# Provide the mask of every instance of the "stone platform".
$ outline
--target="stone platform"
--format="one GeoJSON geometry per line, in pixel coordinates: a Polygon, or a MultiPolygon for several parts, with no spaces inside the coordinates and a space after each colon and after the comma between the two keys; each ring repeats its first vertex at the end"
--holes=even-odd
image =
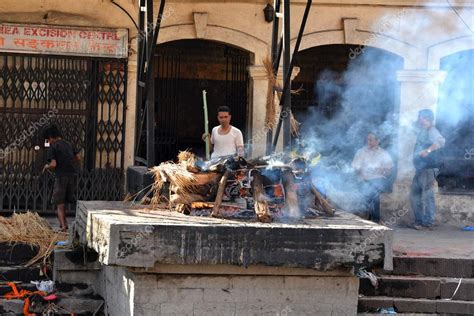
{"type": "Polygon", "coordinates": [[[81,238],[81,242],[99,252],[101,264],[133,267],[152,268],[156,265],[170,264],[175,265],[193,265],[198,264],[248,266],[257,265],[280,267],[305,268],[323,271],[339,268],[384,265],[385,270],[390,270],[392,262],[392,230],[344,212],[337,213],[335,217],[296,220],[292,222],[263,223],[247,221],[188,216],[164,210],[159,211],[131,208],[126,203],[116,202],[79,201],[77,206],[76,223],[76,231],[81,238]]]}
{"type": "MultiPolygon", "coordinates": [[[[343,212],[331,218],[304,219],[285,222],[263,223],[248,221],[188,216],[165,210],[138,209],[121,202],[79,201],[77,208],[74,234],[79,241],[98,252],[99,273],[96,269],[88,280],[97,283],[93,286],[105,300],[107,312],[112,315],[226,315],[294,314],[299,315],[356,315],[359,280],[355,275],[357,269],[379,266],[388,270],[392,269],[392,230],[343,212]]],[[[58,276],[63,278],[74,272],[74,268],[58,261],[58,276]]],[[[83,269],[80,274],[86,279],[83,269]]]]}

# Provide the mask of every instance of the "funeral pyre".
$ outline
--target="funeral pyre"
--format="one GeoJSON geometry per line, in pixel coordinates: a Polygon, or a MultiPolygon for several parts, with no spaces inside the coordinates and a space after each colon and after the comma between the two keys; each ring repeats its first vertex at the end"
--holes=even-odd
{"type": "Polygon", "coordinates": [[[320,193],[312,182],[310,174],[310,161],[303,157],[291,157],[285,154],[273,155],[262,158],[245,160],[241,157],[224,157],[203,161],[187,150],[178,154],[178,163],[170,162],[163,163],[151,169],[154,179],[154,183],[151,192],[151,204],[156,206],[164,202],[168,204],[170,210],[174,210],[188,215],[256,219],[262,222],[269,222],[275,219],[282,219],[303,218],[334,215],[335,209],[320,193]]]}

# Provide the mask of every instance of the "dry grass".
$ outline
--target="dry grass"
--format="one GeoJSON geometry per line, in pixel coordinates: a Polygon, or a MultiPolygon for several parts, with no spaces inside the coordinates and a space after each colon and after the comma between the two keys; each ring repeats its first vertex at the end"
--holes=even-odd
{"type": "Polygon", "coordinates": [[[14,244],[26,244],[32,247],[36,247],[39,249],[38,254],[25,265],[29,266],[39,261],[48,257],[55,250],[56,241],[63,240],[68,236],[64,233],[60,233],[53,231],[47,221],[39,216],[37,213],[29,212],[25,213],[15,213],[10,217],[0,217],[0,242],[14,244]]]}
{"type": "Polygon", "coordinates": [[[273,67],[271,59],[268,55],[262,61],[266,71],[268,80],[268,84],[266,104],[266,110],[265,123],[268,128],[273,129],[276,119],[276,107],[274,90],[277,85],[276,77],[273,71],[273,67]]]}
{"type": "MultiPolygon", "coordinates": [[[[266,102],[266,107],[265,124],[268,129],[273,130],[276,122],[279,115],[277,107],[277,102],[275,96],[275,90],[280,92],[277,92],[276,94],[279,104],[281,97],[282,93],[281,92],[283,88],[277,81],[273,68],[272,62],[270,56],[266,56],[262,61],[267,75],[268,81],[267,95],[266,102]]],[[[299,136],[299,127],[301,124],[297,121],[292,113],[290,113],[291,130],[292,136],[299,136]]],[[[302,92],[303,90],[301,87],[296,90],[291,90],[291,94],[296,95],[302,92]]]]}
{"type": "Polygon", "coordinates": [[[195,176],[192,172],[188,171],[185,164],[176,164],[172,162],[167,162],[163,163],[158,166],[151,168],[150,171],[153,175],[154,179],[154,183],[152,187],[153,197],[150,204],[154,207],[164,201],[161,195],[162,188],[165,182],[169,182],[173,186],[178,187],[184,193],[190,193],[195,192],[197,188],[197,184],[195,176]]]}

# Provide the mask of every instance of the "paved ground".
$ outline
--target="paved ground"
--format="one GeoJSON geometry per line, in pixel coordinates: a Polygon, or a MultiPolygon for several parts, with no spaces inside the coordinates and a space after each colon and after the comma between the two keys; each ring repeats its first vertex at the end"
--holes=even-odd
{"type": "Polygon", "coordinates": [[[474,231],[465,231],[461,229],[447,228],[441,227],[437,227],[432,231],[418,231],[413,229],[403,228],[395,228],[393,246],[394,256],[426,257],[447,258],[457,258],[474,259],[474,231]]]}

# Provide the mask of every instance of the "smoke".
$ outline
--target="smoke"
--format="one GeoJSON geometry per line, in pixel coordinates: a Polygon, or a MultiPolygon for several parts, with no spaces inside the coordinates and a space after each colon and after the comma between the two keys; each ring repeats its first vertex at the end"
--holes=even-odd
{"type": "MultiPolygon", "coordinates": [[[[412,127],[414,118],[399,112],[400,96],[400,84],[396,77],[397,71],[404,69],[403,59],[397,55],[373,47],[381,38],[373,36],[365,46],[351,47],[346,57],[347,66],[343,71],[329,67],[315,73],[312,106],[303,116],[296,116],[302,122],[300,143],[313,152],[320,152],[323,158],[313,172],[313,180],[318,189],[345,210],[357,210],[364,207],[361,186],[350,166],[356,151],[364,146],[367,134],[370,130],[379,136],[381,147],[388,151],[395,163],[395,167],[387,182],[388,191],[396,173],[400,126],[412,127]]],[[[472,76],[474,53],[470,51],[451,56],[442,60],[441,70],[447,71],[447,77],[439,91],[437,125],[448,141],[455,142],[454,147],[470,146],[474,148],[474,129],[470,123],[474,117],[474,88],[472,76]]],[[[383,17],[373,26],[377,31],[424,48],[447,39],[469,34],[469,23],[464,22],[471,16],[470,23],[474,25],[473,11],[440,9],[420,10],[405,10],[383,17]]],[[[300,64],[301,72],[305,71],[305,66],[300,64]]],[[[325,54],[331,54],[329,47],[325,54]]],[[[411,63],[418,62],[412,58],[411,63]]],[[[434,90],[427,93],[438,93],[434,90]]],[[[460,151],[464,154],[464,147],[460,151]]]]}

